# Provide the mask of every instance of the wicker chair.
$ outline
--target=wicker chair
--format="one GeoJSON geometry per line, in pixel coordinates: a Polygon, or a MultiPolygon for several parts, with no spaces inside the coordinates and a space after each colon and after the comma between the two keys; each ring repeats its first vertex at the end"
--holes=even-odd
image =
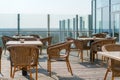
{"type": "Polygon", "coordinates": [[[67,38],[67,41],[73,40],[73,43],[71,43],[75,46],[70,48],[72,49],[71,50],[79,51],[78,52],[78,57],[80,54],[80,58],[83,63],[83,47],[84,41],[71,38],[67,38]]]}
{"type": "Polygon", "coordinates": [[[106,34],[104,33],[100,33],[92,35],[93,36],[100,38],[105,38],[106,36],[106,34]]]}
{"type": "Polygon", "coordinates": [[[36,68],[36,80],[38,80],[38,63],[39,49],[35,46],[27,46],[23,45],[25,46],[10,46],[6,49],[8,49],[10,53],[10,58],[11,66],[10,75],[13,79],[14,78],[15,72],[19,70],[23,70],[24,68],[24,71],[29,71],[30,73],[30,79],[32,79],[32,75],[31,68],[36,68]],[[14,68],[14,70],[11,69],[14,68]]]}
{"type": "Polygon", "coordinates": [[[67,41],[72,40],[73,40],[73,42],[70,47],[71,50],[76,49],[74,41],[76,39],[69,37],[66,38],[67,41]]]}
{"type": "MultiPolygon", "coordinates": [[[[107,70],[105,74],[104,80],[106,80],[108,72],[112,72],[112,80],[114,80],[114,77],[120,77],[120,61],[115,60],[113,59],[109,59],[108,62],[108,66],[107,70]]],[[[102,51],[106,52],[113,51],[120,51],[120,45],[118,44],[107,44],[109,45],[105,45],[102,47],[102,51]]]]}
{"type": "MultiPolygon", "coordinates": [[[[116,40],[117,39],[103,39],[105,40],[100,40],[96,41],[91,44],[90,55],[90,59],[93,64],[94,60],[95,54],[97,54],[97,51],[101,51],[102,46],[108,44],[115,44],[116,40]]],[[[103,61],[103,57],[102,55],[102,59],[103,61]]],[[[98,59],[98,54],[97,57],[98,59]]]]}
{"type": "Polygon", "coordinates": [[[73,75],[69,60],[70,46],[70,44],[73,42],[71,41],[65,41],[67,42],[58,43],[48,46],[47,51],[48,56],[47,65],[48,70],[50,77],[51,75],[51,62],[58,61],[65,61],[67,65],[68,70],[71,74],[72,75],[73,75]]]}
{"type": "Polygon", "coordinates": [[[46,37],[39,40],[43,43],[43,46],[42,47],[40,45],[40,54],[42,54],[42,49],[44,47],[45,48],[49,46],[50,44],[51,46],[52,38],[50,35],[49,37],[46,37]]]}
{"type": "Polygon", "coordinates": [[[6,53],[6,42],[10,41],[14,41],[18,40],[18,39],[10,37],[11,36],[2,36],[2,40],[3,44],[4,54],[6,53]]]}
{"type": "Polygon", "coordinates": [[[74,41],[75,47],[75,48],[78,52],[78,55],[80,55],[80,58],[83,63],[83,41],[75,39],[74,41]]]}
{"type": "MultiPolygon", "coordinates": [[[[88,54],[88,50],[90,50],[90,40],[83,40],[83,50],[87,50],[87,56],[88,54]]],[[[87,36],[79,36],[79,38],[87,38],[87,36]]]]}

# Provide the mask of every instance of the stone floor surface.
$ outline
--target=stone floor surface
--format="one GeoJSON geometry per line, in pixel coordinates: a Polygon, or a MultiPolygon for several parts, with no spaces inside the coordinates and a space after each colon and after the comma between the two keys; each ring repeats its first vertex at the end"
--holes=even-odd
{"type": "MultiPolygon", "coordinates": [[[[47,57],[46,50],[44,50],[42,54],[43,55],[39,55],[39,60],[38,71],[39,69],[38,74],[38,80],[103,80],[106,69],[106,64],[103,64],[103,66],[100,65],[101,61],[95,61],[95,63],[91,64],[89,61],[89,56],[87,56],[85,50],[84,53],[84,60],[82,63],[79,57],[77,56],[78,54],[78,52],[74,51],[73,50],[70,54],[70,63],[72,68],[73,74],[73,76],[69,73],[67,69],[66,64],[65,62],[56,62],[52,63],[52,74],[51,78],[48,74],[47,69],[47,57]]],[[[0,80],[29,80],[29,73],[28,76],[22,76],[22,75],[21,71],[16,72],[14,78],[15,79],[10,78],[10,67],[9,52],[5,53],[7,54],[2,54],[1,67],[2,67],[1,72],[2,72],[0,76],[0,80]]],[[[111,80],[111,74],[110,72],[107,78],[107,80],[111,80]]],[[[33,80],[35,80],[35,74],[33,69],[33,80]]],[[[118,80],[118,79],[119,78],[115,79],[118,80]]]]}

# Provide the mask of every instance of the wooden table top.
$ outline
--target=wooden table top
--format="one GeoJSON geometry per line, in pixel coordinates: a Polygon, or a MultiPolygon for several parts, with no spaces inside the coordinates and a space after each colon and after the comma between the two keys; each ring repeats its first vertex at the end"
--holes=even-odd
{"type": "Polygon", "coordinates": [[[25,42],[17,41],[8,41],[6,44],[6,46],[15,45],[33,45],[42,46],[43,45],[41,41],[23,41],[25,42]]]}

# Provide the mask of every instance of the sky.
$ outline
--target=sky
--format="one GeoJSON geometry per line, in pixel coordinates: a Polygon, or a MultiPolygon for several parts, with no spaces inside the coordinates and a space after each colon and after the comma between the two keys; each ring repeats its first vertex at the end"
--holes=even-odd
{"type": "Polygon", "coordinates": [[[79,14],[83,15],[90,14],[91,12],[91,0],[0,0],[0,13],[25,13],[34,14],[32,13],[37,14],[79,14]]]}

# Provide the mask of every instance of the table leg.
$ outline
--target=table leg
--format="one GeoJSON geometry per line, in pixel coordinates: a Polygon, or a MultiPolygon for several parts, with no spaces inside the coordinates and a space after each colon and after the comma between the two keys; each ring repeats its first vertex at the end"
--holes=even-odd
{"type": "Polygon", "coordinates": [[[27,73],[26,68],[23,68],[22,70],[22,74],[23,76],[27,76],[27,73]]]}
{"type": "MultiPolygon", "coordinates": [[[[92,63],[92,53],[90,49],[90,60],[92,63]]],[[[90,48],[91,46],[94,41],[95,40],[91,40],[90,43],[90,48]]]]}

